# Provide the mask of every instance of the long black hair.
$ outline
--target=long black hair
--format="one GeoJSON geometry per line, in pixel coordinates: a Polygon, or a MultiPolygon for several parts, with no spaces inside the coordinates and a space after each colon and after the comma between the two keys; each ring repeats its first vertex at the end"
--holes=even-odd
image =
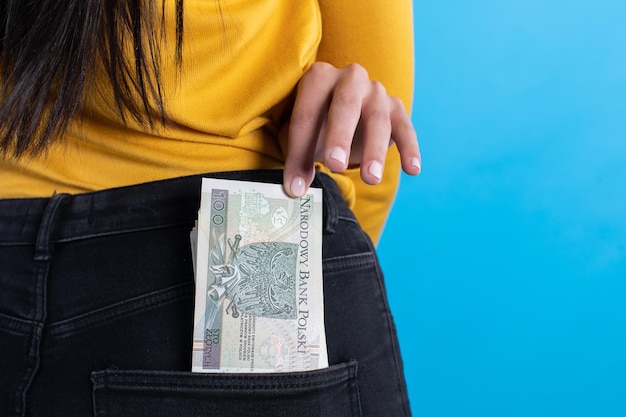
{"type": "MultiPolygon", "coordinates": [[[[0,155],[19,157],[27,155],[35,156],[44,152],[53,141],[60,139],[72,120],[80,113],[86,89],[94,79],[94,71],[98,66],[105,70],[113,91],[116,110],[125,124],[130,119],[150,128],[168,121],[160,80],[161,49],[164,37],[165,1],[144,0],[1,0],[0,6],[0,155]]],[[[176,0],[176,26],[175,57],[179,65],[182,58],[183,0],[176,0]]]]}

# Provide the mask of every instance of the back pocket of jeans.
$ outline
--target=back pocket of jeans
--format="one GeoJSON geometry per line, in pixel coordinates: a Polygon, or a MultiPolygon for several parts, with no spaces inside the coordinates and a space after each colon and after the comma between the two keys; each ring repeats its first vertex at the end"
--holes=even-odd
{"type": "Polygon", "coordinates": [[[261,417],[292,417],[361,416],[357,380],[357,364],[355,360],[320,370],[273,374],[199,374],[190,372],[106,370],[92,373],[94,409],[96,417],[124,417],[133,416],[168,417],[189,417],[193,416],[222,417],[248,416],[261,417]]]}

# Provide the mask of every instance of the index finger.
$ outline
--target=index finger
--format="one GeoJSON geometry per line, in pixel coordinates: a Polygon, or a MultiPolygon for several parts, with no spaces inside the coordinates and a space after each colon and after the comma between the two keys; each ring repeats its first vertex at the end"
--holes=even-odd
{"type": "Polygon", "coordinates": [[[315,63],[303,77],[298,85],[296,97],[288,131],[287,146],[287,152],[284,171],[284,188],[291,197],[300,197],[305,193],[313,180],[315,156],[320,140],[320,136],[328,108],[333,86],[337,77],[336,69],[329,64],[315,63]]]}

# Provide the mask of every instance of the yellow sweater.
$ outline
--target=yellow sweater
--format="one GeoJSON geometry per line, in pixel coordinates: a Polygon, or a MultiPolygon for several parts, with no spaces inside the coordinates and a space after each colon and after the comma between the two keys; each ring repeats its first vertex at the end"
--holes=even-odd
{"type": "MultiPolygon", "coordinates": [[[[163,76],[167,110],[174,124],[151,132],[131,122],[124,126],[113,109],[110,90],[89,92],[81,123],[70,128],[64,145],[54,145],[44,157],[33,159],[0,158],[0,198],[16,198],[49,196],[54,192],[79,193],[198,173],[283,167],[284,159],[276,139],[278,112],[305,70],[315,61],[326,61],[340,67],[355,62],[365,66],[372,78],[383,82],[390,94],[402,98],[408,110],[412,99],[413,61],[411,0],[231,0],[185,0],[183,62],[182,70],[177,69],[172,56],[164,59],[163,76]]],[[[396,192],[399,175],[399,157],[394,147],[388,157],[383,184],[374,187],[363,184],[356,169],[340,174],[332,174],[365,230],[377,242],[396,192]]],[[[174,18],[166,21],[168,33],[173,34],[174,18]]],[[[168,0],[169,15],[173,16],[174,2],[168,0]]]]}

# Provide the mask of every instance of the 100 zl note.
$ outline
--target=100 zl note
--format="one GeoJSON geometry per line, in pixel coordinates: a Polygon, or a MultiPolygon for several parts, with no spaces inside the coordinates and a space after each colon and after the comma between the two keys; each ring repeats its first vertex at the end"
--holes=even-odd
{"type": "Polygon", "coordinates": [[[324,321],[321,248],[322,242],[322,190],[311,188],[303,198],[292,199],[285,194],[281,185],[205,178],[202,184],[202,195],[197,228],[191,235],[196,241],[195,255],[196,281],[192,372],[282,372],[320,369],[328,366],[324,321]]]}

